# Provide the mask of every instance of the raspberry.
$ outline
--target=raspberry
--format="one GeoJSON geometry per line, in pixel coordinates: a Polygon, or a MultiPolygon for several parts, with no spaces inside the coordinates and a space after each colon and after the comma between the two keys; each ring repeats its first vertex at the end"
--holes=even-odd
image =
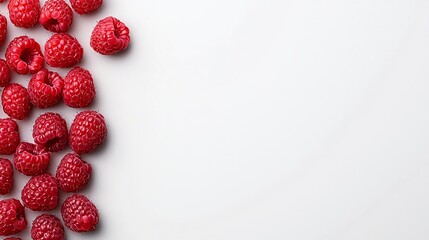
{"type": "Polygon", "coordinates": [[[5,195],[9,193],[10,193],[12,187],[13,181],[13,168],[12,164],[9,160],[2,158],[0,158],[0,195],[5,195]]]}
{"type": "Polygon", "coordinates": [[[42,69],[33,76],[30,81],[28,85],[28,91],[31,103],[35,106],[39,108],[47,108],[53,106],[57,104],[61,98],[62,92],[64,85],[64,81],[58,73],[49,71],[46,69],[42,69]]]}
{"type": "Polygon", "coordinates": [[[59,190],[57,181],[54,177],[49,174],[43,174],[31,178],[24,187],[21,192],[21,198],[25,206],[30,209],[34,211],[47,211],[55,209],[57,207],[59,198],[59,190]]]}
{"type": "Polygon", "coordinates": [[[39,0],[10,0],[8,5],[9,15],[11,21],[16,27],[29,28],[35,26],[38,22],[39,17],[40,13],[40,4],[39,0]]]}
{"type": "Polygon", "coordinates": [[[0,47],[5,42],[7,34],[7,20],[5,16],[0,14],[0,47]]]}
{"type": "Polygon", "coordinates": [[[5,119],[0,119],[0,154],[4,154],[8,155],[14,153],[17,147],[20,142],[20,137],[18,129],[18,126],[14,120],[7,118],[5,119]]]}
{"type": "Polygon", "coordinates": [[[96,10],[102,5],[103,1],[104,0],[70,0],[72,7],[77,13],[83,15],[83,14],[87,14],[96,10]]]}
{"type": "Polygon", "coordinates": [[[90,45],[95,51],[104,55],[111,55],[119,52],[126,49],[128,47],[130,40],[129,30],[127,26],[115,17],[108,17],[98,22],[94,29],[93,29],[90,41],[90,45]]]}
{"type": "Polygon", "coordinates": [[[5,87],[6,85],[10,83],[10,69],[5,60],[1,59],[0,60],[0,87],[5,87]]]}
{"type": "Polygon", "coordinates": [[[79,154],[92,152],[94,150],[105,141],[107,134],[107,128],[105,123],[104,118],[101,114],[95,111],[84,111],[77,114],[70,128],[69,139],[72,150],[79,154]]]}
{"type": "Polygon", "coordinates": [[[70,27],[73,21],[73,14],[72,10],[68,4],[63,0],[47,0],[41,10],[39,21],[45,29],[54,32],[66,32],[70,27]]]}
{"type": "Polygon", "coordinates": [[[90,179],[92,170],[91,165],[81,159],[79,155],[70,153],[65,155],[61,161],[57,169],[56,173],[56,177],[58,181],[60,187],[63,191],[68,192],[75,192],[80,190],[84,188],[90,179]]]}
{"type": "Polygon", "coordinates": [[[59,219],[55,216],[50,214],[44,214],[39,216],[33,221],[31,229],[31,238],[34,240],[64,240],[64,229],[62,224],[59,219]]]}
{"type": "Polygon", "coordinates": [[[86,232],[91,231],[95,229],[99,219],[98,211],[95,205],[86,197],[82,195],[78,194],[74,194],[65,200],[61,207],[61,212],[64,223],[67,227],[73,231],[78,232],[86,232]]]}
{"type": "Polygon", "coordinates": [[[25,214],[25,210],[21,203],[17,199],[13,199],[0,200],[0,236],[8,236],[14,234],[20,233],[26,228],[27,224],[25,214]]]}
{"type": "Polygon", "coordinates": [[[2,104],[4,112],[10,117],[15,119],[22,120],[28,117],[30,113],[31,108],[30,99],[26,88],[16,83],[12,83],[5,87],[2,93],[2,104]]]}
{"type": "Polygon", "coordinates": [[[40,45],[32,38],[25,36],[17,37],[10,42],[6,50],[6,60],[10,68],[15,71],[19,74],[34,74],[42,68],[44,64],[44,59],[41,50],[40,45]]]}
{"type": "Polygon", "coordinates": [[[32,176],[40,174],[44,172],[48,167],[50,160],[50,153],[46,151],[43,147],[27,142],[23,142],[18,145],[14,158],[14,164],[17,170],[27,176],[32,176]]]}
{"type": "Polygon", "coordinates": [[[64,87],[62,95],[64,103],[69,106],[75,108],[80,108],[85,107],[91,104],[96,94],[92,76],[89,71],[80,67],[76,67],[70,71],[65,78],[64,83],[64,87]]]}
{"type": "Polygon", "coordinates": [[[66,68],[70,67],[80,62],[82,58],[83,54],[83,49],[77,39],[70,35],[66,33],[58,33],[53,35],[52,35],[45,45],[44,49],[45,59],[48,64],[53,67],[57,67],[66,68]]]}
{"type": "Polygon", "coordinates": [[[57,152],[63,150],[67,146],[68,138],[67,126],[66,122],[60,115],[56,113],[49,112],[41,115],[36,119],[33,128],[33,134],[32,134],[35,143],[44,147],[49,151],[53,152],[57,152]]]}

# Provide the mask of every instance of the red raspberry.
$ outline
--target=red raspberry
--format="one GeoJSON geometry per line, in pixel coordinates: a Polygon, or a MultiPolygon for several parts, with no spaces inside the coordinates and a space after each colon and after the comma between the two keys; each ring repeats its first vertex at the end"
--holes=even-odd
{"type": "Polygon", "coordinates": [[[63,0],[47,0],[41,10],[39,21],[45,29],[54,32],[66,32],[70,27],[73,21],[73,14],[72,10],[68,4],[63,0]]]}
{"type": "Polygon", "coordinates": [[[23,231],[27,227],[27,223],[25,215],[25,209],[20,202],[16,199],[7,199],[3,200],[0,200],[0,236],[7,236],[19,233],[23,231]]]}
{"type": "Polygon", "coordinates": [[[0,46],[3,45],[4,41],[6,40],[7,32],[7,20],[5,16],[0,14],[0,46]]]}
{"type": "Polygon", "coordinates": [[[64,240],[64,230],[63,226],[61,222],[56,216],[49,214],[44,214],[39,216],[33,221],[31,231],[31,238],[34,240],[64,240]]]}
{"type": "Polygon", "coordinates": [[[93,29],[90,41],[90,45],[95,51],[104,55],[111,55],[119,52],[126,49],[128,47],[130,40],[129,30],[127,26],[115,17],[108,17],[98,22],[94,29],[93,29]]]}
{"type": "Polygon", "coordinates": [[[49,112],[41,115],[36,119],[33,128],[33,137],[35,143],[44,147],[51,152],[57,152],[63,150],[67,146],[68,138],[67,126],[66,122],[60,115],[56,113],[49,112]]]}
{"type": "Polygon", "coordinates": [[[82,58],[83,54],[83,49],[77,39],[70,35],[66,33],[58,33],[53,35],[46,43],[44,48],[44,52],[46,61],[50,66],[55,67],[67,68],[72,66],[80,62],[82,58]]]}
{"type": "Polygon", "coordinates": [[[0,60],[0,87],[5,87],[6,85],[10,83],[10,69],[5,60],[1,59],[0,60]]]}
{"type": "Polygon", "coordinates": [[[75,108],[79,108],[86,107],[91,104],[96,94],[92,76],[89,71],[80,67],[76,67],[70,71],[65,78],[64,84],[64,88],[62,94],[64,103],[69,106],[75,108]]]}
{"type": "Polygon", "coordinates": [[[8,5],[9,15],[11,21],[16,27],[29,28],[34,26],[38,23],[40,12],[40,4],[39,0],[10,0],[8,5]]]}
{"type": "Polygon", "coordinates": [[[44,64],[44,59],[41,50],[40,45],[32,38],[25,36],[17,37],[10,42],[6,50],[6,60],[10,68],[15,71],[19,74],[34,74],[42,68],[44,64]]]}
{"type": "Polygon", "coordinates": [[[0,158],[0,195],[5,195],[9,193],[10,193],[12,187],[13,181],[13,168],[12,164],[9,160],[2,158],[0,158]]]}
{"type": "Polygon", "coordinates": [[[72,150],[79,154],[92,152],[94,150],[105,141],[107,134],[107,129],[104,118],[101,114],[95,111],[84,111],[77,114],[70,128],[69,140],[72,150]]]}
{"type": "Polygon", "coordinates": [[[31,178],[24,187],[21,192],[21,198],[25,206],[30,209],[34,211],[47,211],[55,209],[57,207],[59,198],[59,190],[57,181],[54,177],[49,174],[43,174],[31,178]]]}
{"type": "Polygon", "coordinates": [[[72,6],[75,11],[79,14],[84,15],[82,14],[87,14],[96,10],[102,5],[103,1],[104,0],[70,0],[72,6]]]}
{"type": "Polygon", "coordinates": [[[64,85],[64,81],[58,73],[49,71],[46,69],[42,69],[33,76],[30,81],[28,85],[28,91],[31,103],[35,106],[42,109],[47,108],[53,106],[57,104],[61,98],[62,92],[64,85]]]}
{"type": "Polygon", "coordinates": [[[7,118],[5,119],[0,119],[0,154],[4,154],[8,155],[14,153],[17,147],[20,142],[20,137],[18,129],[18,126],[14,120],[7,118]]]}
{"type": "Polygon", "coordinates": [[[44,172],[48,167],[50,160],[50,153],[46,151],[43,147],[27,142],[23,142],[18,145],[14,158],[14,164],[16,169],[23,174],[28,176],[32,176],[40,174],[44,172]]]}
{"type": "Polygon", "coordinates": [[[58,181],[60,187],[63,191],[68,192],[75,192],[80,190],[84,188],[90,179],[92,170],[91,165],[81,159],[79,155],[70,153],[65,155],[61,161],[57,169],[56,173],[56,177],[58,181]]]}
{"type": "Polygon", "coordinates": [[[64,223],[67,227],[73,231],[78,232],[86,232],[91,231],[95,229],[99,219],[98,211],[95,205],[86,197],[82,195],[78,194],[74,194],[65,200],[61,207],[61,212],[64,223]]]}
{"type": "Polygon", "coordinates": [[[2,104],[4,112],[10,117],[15,119],[22,120],[28,117],[30,113],[31,108],[30,99],[26,88],[16,83],[12,83],[5,87],[2,93],[2,104]]]}

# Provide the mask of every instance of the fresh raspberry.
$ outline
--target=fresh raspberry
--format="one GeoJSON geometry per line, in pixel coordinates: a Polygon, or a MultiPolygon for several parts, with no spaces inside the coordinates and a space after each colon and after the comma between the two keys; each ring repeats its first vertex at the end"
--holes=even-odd
{"type": "Polygon", "coordinates": [[[64,103],[69,106],[75,108],[79,108],[86,107],[91,104],[96,94],[93,79],[89,71],[80,67],[76,67],[70,71],[65,78],[64,83],[64,87],[62,95],[64,103]]]}
{"type": "Polygon", "coordinates": [[[93,29],[90,41],[90,45],[95,51],[104,55],[110,55],[115,54],[127,48],[129,44],[130,40],[129,30],[127,26],[115,17],[110,16],[98,22],[94,29],[93,29]]]}
{"type": "Polygon", "coordinates": [[[41,115],[36,119],[33,128],[33,134],[32,134],[35,143],[44,147],[51,152],[57,152],[63,150],[67,146],[68,138],[67,126],[66,122],[60,115],[56,113],[49,112],[41,115]]]}
{"type": "Polygon", "coordinates": [[[84,111],[77,114],[70,128],[69,140],[72,150],[79,154],[92,152],[105,141],[107,134],[107,129],[104,118],[101,114],[95,111],[84,111]]]}
{"type": "Polygon", "coordinates": [[[22,120],[28,117],[30,113],[31,108],[30,99],[26,88],[16,83],[12,83],[7,86],[3,89],[2,96],[2,104],[4,112],[10,117],[15,119],[22,120]]]}
{"type": "Polygon", "coordinates": [[[67,68],[72,66],[80,62],[82,58],[83,54],[83,49],[77,39],[70,35],[66,33],[58,33],[51,36],[49,40],[45,43],[44,52],[46,61],[50,66],[54,67],[67,68]]]}
{"type": "Polygon", "coordinates": [[[34,240],[64,240],[64,228],[61,222],[56,216],[49,214],[44,214],[39,216],[33,221],[31,229],[31,238],[34,240]]]}
{"type": "Polygon", "coordinates": [[[57,181],[54,177],[49,174],[43,174],[31,178],[24,187],[21,192],[21,198],[25,206],[30,209],[34,211],[47,211],[55,209],[57,207],[59,198],[59,190],[57,181]]]}
{"type": "Polygon", "coordinates": [[[0,87],[5,87],[6,85],[10,83],[10,69],[5,60],[1,59],[0,60],[0,87]]]}
{"type": "Polygon", "coordinates": [[[95,229],[99,219],[98,211],[95,205],[86,197],[80,194],[74,194],[65,200],[61,207],[61,212],[64,223],[67,227],[73,231],[78,232],[87,232],[91,231],[95,229]]]}
{"type": "Polygon", "coordinates": [[[7,155],[14,153],[16,149],[20,142],[20,137],[18,129],[18,126],[14,120],[7,118],[5,119],[0,119],[0,154],[4,154],[7,155]]]}
{"type": "Polygon", "coordinates": [[[11,199],[0,200],[0,236],[7,236],[19,233],[23,231],[27,227],[27,223],[25,215],[25,209],[22,205],[19,200],[13,198],[11,199]]]}
{"type": "Polygon", "coordinates": [[[68,153],[70,154],[65,155],[61,161],[57,169],[56,173],[56,177],[58,181],[60,187],[63,191],[68,192],[75,192],[80,190],[84,188],[87,184],[91,177],[92,170],[91,165],[86,162],[82,160],[80,156],[76,154],[68,153]]]}
{"type": "Polygon", "coordinates": [[[66,32],[70,27],[73,21],[73,14],[72,10],[68,4],[63,0],[47,0],[41,10],[39,21],[45,29],[54,32],[66,32]]]}
{"type": "Polygon", "coordinates": [[[10,42],[6,50],[6,60],[10,68],[15,71],[19,74],[34,74],[42,68],[44,64],[44,60],[40,46],[34,39],[26,36],[17,37],[10,42]]]}
{"type": "Polygon", "coordinates": [[[83,14],[87,14],[96,10],[102,5],[103,1],[104,0],[70,0],[72,7],[77,13],[83,15],[83,14]]]}
{"type": "Polygon", "coordinates": [[[38,23],[40,12],[40,4],[39,0],[10,0],[8,5],[9,15],[11,21],[16,27],[29,28],[34,26],[38,23]]]}
{"type": "Polygon", "coordinates": [[[64,81],[62,77],[58,73],[50,71],[46,69],[42,69],[33,76],[30,81],[28,85],[28,91],[31,103],[38,108],[47,108],[56,105],[60,100],[62,95],[62,91],[64,86],[64,81]]]}
{"type": "Polygon", "coordinates": [[[0,195],[6,195],[6,194],[10,193],[12,187],[13,181],[13,168],[12,164],[8,159],[0,158],[0,195]]]}
{"type": "Polygon", "coordinates": [[[1,14],[0,15],[0,47],[5,42],[7,34],[7,20],[5,16],[1,14]]]}
{"type": "Polygon", "coordinates": [[[14,158],[14,164],[16,169],[23,174],[28,176],[32,176],[40,174],[44,172],[48,167],[50,160],[50,153],[40,146],[27,142],[23,142],[18,145],[14,158]]]}

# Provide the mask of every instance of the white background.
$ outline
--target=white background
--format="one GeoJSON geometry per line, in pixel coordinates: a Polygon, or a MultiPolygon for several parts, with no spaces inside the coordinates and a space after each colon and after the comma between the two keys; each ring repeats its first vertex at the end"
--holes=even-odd
{"type": "MultiPolygon", "coordinates": [[[[86,51],[83,63],[93,74],[98,92],[96,103],[91,107],[103,112],[109,125],[109,140],[99,152],[83,156],[93,165],[94,173],[91,184],[85,192],[99,208],[101,220],[98,231],[88,234],[67,234],[68,239],[218,240],[349,239],[402,239],[424,240],[429,237],[429,21],[429,2],[421,0],[298,0],[181,0],[112,1],[106,0],[103,8],[95,14],[79,17],[75,13],[75,22],[71,33],[79,39],[86,51]],[[110,15],[118,17],[131,28],[132,43],[128,51],[117,56],[104,56],[94,53],[89,46],[90,33],[97,20],[110,15]]],[[[51,34],[39,27],[30,31],[16,30],[10,25],[10,38],[25,33],[36,38],[42,45],[51,34]]],[[[34,111],[31,119],[20,123],[24,140],[31,140],[30,131],[32,122],[42,111],[34,111]]],[[[53,109],[65,115],[69,124],[77,110],[61,105],[53,109]]],[[[13,197],[17,195],[26,178],[19,174],[13,197]]],[[[54,156],[52,171],[66,151],[54,156]]],[[[16,77],[14,81],[27,85],[28,77],[16,77]]],[[[28,211],[29,222],[36,216],[28,211]]],[[[4,2],[0,8],[7,14],[4,2]]]]}

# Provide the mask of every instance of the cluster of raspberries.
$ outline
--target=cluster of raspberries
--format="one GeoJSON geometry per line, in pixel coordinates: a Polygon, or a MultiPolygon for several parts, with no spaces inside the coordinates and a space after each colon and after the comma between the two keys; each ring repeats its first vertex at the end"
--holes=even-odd
{"type": "MultiPolygon", "coordinates": [[[[13,155],[13,163],[5,158],[0,158],[0,195],[10,194],[13,185],[14,169],[26,176],[31,177],[21,191],[21,201],[14,198],[0,200],[0,236],[7,236],[19,234],[27,228],[26,208],[35,211],[52,211],[60,205],[63,223],[56,216],[46,213],[39,216],[33,221],[31,228],[31,237],[35,240],[65,240],[63,225],[76,232],[87,232],[95,229],[99,220],[98,209],[88,198],[78,192],[85,188],[90,180],[92,171],[91,165],[82,159],[82,154],[91,153],[106,141],[107,129],[104,117],[96,111],[86,110],[78,113],[69,127],[61,115],[54,112],[46,112],[37,117],[34,123],[32,133],[34,143],[21,142],[17,120],[26,119],[33,108],[44,109],[49,108],[62,101],[68,106],[74,108],[88,107],[94,100],[96,93],[92,76],[89,71],[76,65],[80,63],[84,53],[83,48],[76,38],[66,33],[73,22],[73,10],[80,15],[90,13],[98,9],[104,0],[70,0],[71,6],[63,0],[47,0],[41,8],[40,0],[9,0],[8,5],[10,22],[18,28],[31,28],[40,23],[45,29],[54,33],[45,44],[43,52],[36,40],[28,36],[18,36],[8,44],[5,54],[5,60],[0,59],[0,87],[2,87],[1,102],[3,110],[10,118],[0,119],[0,155],[13,155]],[[48,173],[52,153],[64,150],[69,146],[74,152],[65,154],[57,167],[54,176],[48,173]],[[12,74],[31,75],[27,88],[17,83],[11,83],[12,74]],[[45,68],[45,62],[52,68],[72,68],[63,79],[58,73],[45,68]],[[59,196],[60,192],[71,193],[61,204],[59,196]]],[[[97,52],[104,55],[115,54],[126,49],[130,41],[129,30],[127,26],[115,17],[108,17],[99,21],[93,30],[89,45],[97,52]]],[[[7,18],[0,14],[0,47],[4,44],[7,33],[7,18]]],[[[21,238],[10,237],[9,240],[21,238]]]]}

